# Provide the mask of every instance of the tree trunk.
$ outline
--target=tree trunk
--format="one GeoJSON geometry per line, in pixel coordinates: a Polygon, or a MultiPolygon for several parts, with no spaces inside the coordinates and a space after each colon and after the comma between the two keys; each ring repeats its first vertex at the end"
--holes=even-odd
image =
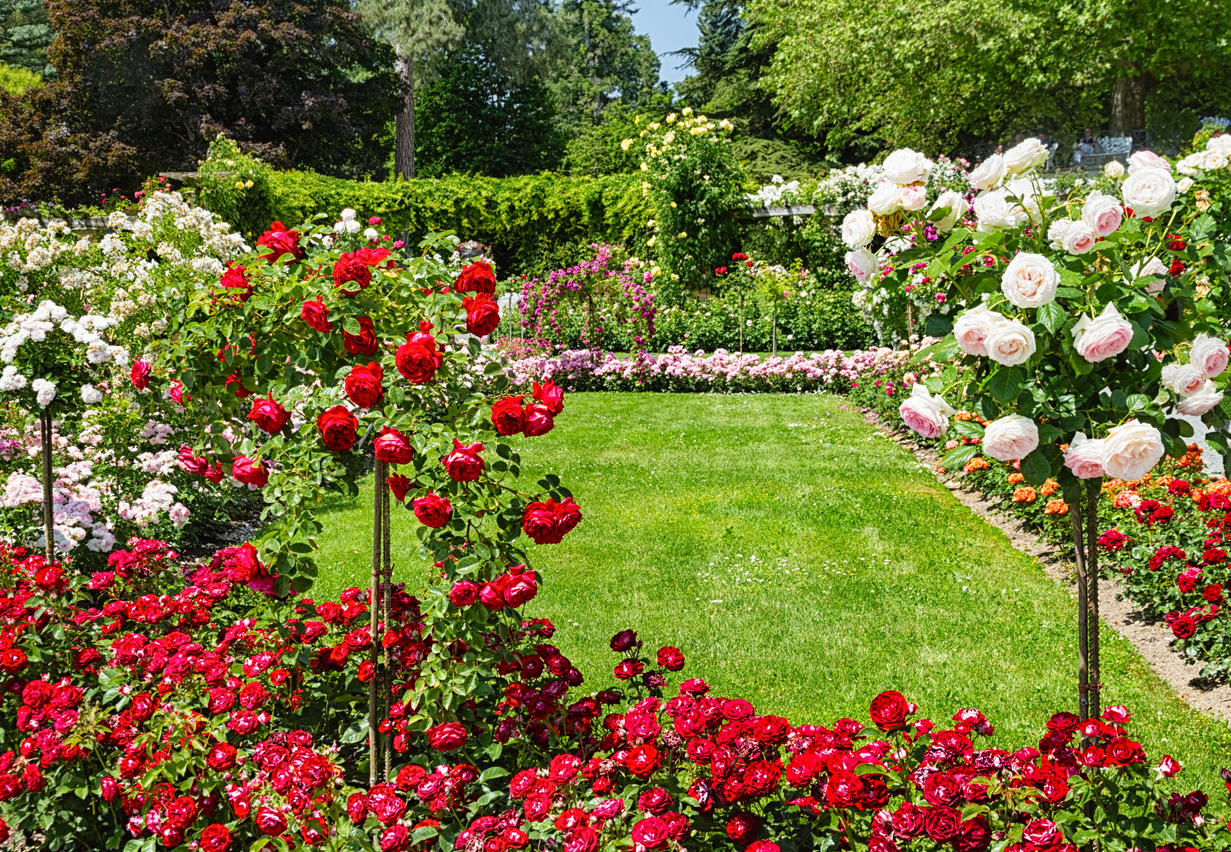
{"type": "Polygon", "coordinates": [[[1111,107],[1110,128],[1110,136],[1130,136],[1134,130],[1144,130],[1146,125],[1145,108],[1145,99],[1147,91],[1147,82],[1144,76],[1122,76],[1117,77],[1114,84],[1111,107]]]}
{"type": "Polygon", "coordinates": [[[414,160],[415,146],[414,133],[415,84],[413,56],[397,56],[396,69],[402,89],[402,106],[397,116],[395,136],[395,170],[398,178],[409,179],[415,177],[415,164],[414,160]]]}

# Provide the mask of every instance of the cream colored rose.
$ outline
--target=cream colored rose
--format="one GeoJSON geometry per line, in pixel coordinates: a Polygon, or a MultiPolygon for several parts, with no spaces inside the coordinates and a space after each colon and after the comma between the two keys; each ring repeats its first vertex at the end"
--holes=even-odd
{"type": "Polygon", "coordinates": [[[993,189],[1005,175],[1007,171],[1003,156],[998,154],[992,154],[969,173],[968,180],[971,186],[976,189],[986,191],[993,189]]]}
{"type": "Polygon", "coordinates": [[[1176,194],[1176,184],[1169,171],[1152,168],[1143,168],[1129,175],[1122,185],[1122,193],[1125,207],[1129,208],[1139,217],[1156,217],[1170,208],[1176,194]]]}
{"type": "Polygon", "coordinates": [[[900,198],[900,188],[894,183],[886,181],[881,183],[868,199],[867,206],[871,213],[882,216],[888,216],[901,209],[900,198]]]}
{"type": "Polygon", "coordinates": [[[983,342],[988,357],[1000,364],[1007,366],[1012,366],[1024,363],[1036,352],[1036,339],[1031,329],[1016,319],[1000,321],[992,326],[987,333],[983,342]]]}
{"type": "Polygon", "coordinates": [[[1162,169],[1171,172],[1171,164],[1165,159],[1150,151],[1139,151],[1129,156],[1128,173],[1131,175],[1143,169],[1162,169]]]}
{"type": "Polygon", "coordinates": [[[1015,202],[1010,200],[1005,190],[994,190],[981,193],[974,200],[973,207],[978,223],[978,230],[982,231],[1003,230],[1017,227],[1026,221],[1028,214],[1015,202]]]}
{"type": "Polygon", "coordinates": [[[853,251],[848,251],[845,255],[845,260],[848,270],[861,286],[872,280],[879,271],[879,263],[874,255],[866,247],[853,251]]]}
{"type": "Polygon", "coordinates": [[[954,323],[953,332],[960,348],[967,354],[985,357],[989,354],[985,344],[986,339],[994,326],[1007,320],[1003,315],[989,309],[983,303],[965,312],[954,323]]]}
{"type": "Polygon", "coordinates": [[[1081,220],[1100,237],[1105,237],[1116,231],[1122,223],[1123,209],[1118,199],[1104,194],[1096,190],[1087,197],[1082,209],[1081,220]]]}
{"type": "Polygon", "coordinates": [[[1040,188],[1030,180],[1025,178],[1019,178],[1005,183],[1004,188],[1012,199],[1016,199],[1022,208],[1030,215],[1036,218],[1040,218],[1040,211],[1046,197],[1039,193],[1040,188]]]}
{"type": "Polygon", "coordinates": [[[1207,171],[1217,171],[1225,169],[1231,161],[1231,154],[1220,151],[1207,151],[1202,158],[1202,168],[1207,171]]]}
{"type": "Polygon", "coordinates": [[[1188,155],[1176,163],[1176,171],[1183,175],[1196,177],[1201,175],[1201,170],[1205,155],[1203,151],[1188,155]]]}
{"type": "Polygon", "coordinates": [[[1207,151],[1216,152],[1231,156],[1231,135],[1223,133],[1212,137],[1207,141],[1207,151]]]}
{"type": "Polygon", "coordinates": [[[1084,314],[1071,330],[1074,340],[1074,346],[1079,355],[1088,362],[1096,363],[1120,354],[1127,349],[1133,335],[1133,326],[1125,320],[1112,303],[1108,303],[1100,315],[1092,319],[1084,314]]]}
{"type": "Polygon", "coordinates": [[[1038,138],[1030,138],[1009,149],[1004,155],[1004,162],[1008,171],[1015,174],[1023,174],[1045,163],[1050,153],[1049,149],[1043,145],[1038,138]]]}
{"type": "Polygon", "coordinates": [[[1219,390],[1213,382],[1208,380],[1194,393],[1184,397],[1177,403],[1176,410],[1181,414],[1189,416],[1199,417],[1207,413],[1219,404],[1223,397],[1223,392],[1219,390]]]}
{"type": "Polygon", "coordinates": [[[1101,478],[1104,474],[1102,459],[1105,448],[1105,443],[1102,439],[1095,440],[1089,439],[1083,432],[1077,432],[1064,455],[1064,463],[1077,478],[1082,479],[1101,478]]]}
{"type": "Polygon", "coordinates": [[[1173,364],[1164,365],[1161,375],[1162,384],[1180,396],[1186,396],[1197,392],[1208,378],[1197,367],[1191,364],[1173,364]]]}
{"type": "Polygon", "coordinates": [[[938,197],[928,214],[928,219],[933,223],[937,230],[943,233],[949,232],[967,211],[969,207],[964,197],[958,192],[951,190],[945,190],[938,197]],[[948,212],[941,214],[946,208],[948,212]]]}
{"type": "Polygon", "coordinates": [[[1141,278],[1150,278],[1146,286],[1147,292],[1151,295],[1156,295],[1162,291],[1165,283],[1164,279],[1169,273],[1168,267],[1157,256],[1136,264],[1130,270],[1129,284],[1141,278]]]}
{"type": "Polygon", "coordinates": [[[1133,481],[1143,477],[1152,470],[1165,453],[1159,430],[1153,427],[1133,420],[1112,429],[1104,440],[1103,465],[1106,475],[1128,481],[1133,481]]]}
{"type": "Polygon", "coordinates": [[[843,241],[850,249],[854,250],[867,247],[876,233],[875,219],[868,209],[857,209],[847,214],[843,221],[841,229],[843,241]]]}
{"type": "Polygon", "coordinates": [[[923,208],[927,202],[927,192],[925,187],[921,185],[910,185],[902,187],[899,193],[899,202],[903,210],[910,212],[914,212],[923,208]]]}
{"type": "Polygon", "coordinates": [[[882,170],[888,179],[899,185],[906,185],[925,182],[929,175],[932,164],[924,155],[909,148],[904,148],[895,151],[888,155],[882,165],[882,170]]]}
{"type": "Polygon", "coordinates": [[[998,419],[987,425],[982,442],[983,451],[987,455],[1000,461],[1009,462],[1023,458],[1036,449],[1040,443],[1036,424],[1028,418],[1018,415],[1008,415],[998,419]]]}
{"type": "Polygon", "coordinates": [[[1204,333],[1199,333],[1193,342],[1190,354],[1190,363],[1207,378],[1214,378],[1221,374],[1228,366],[1229,354],[1226,342],[1212,337],[1204,333]]]}
{"type": "Polygon", "coordinates": [[[926,438],[939,438],[947,432],[949,427],[949,419],[956,411],[940,396],[933,397],[920,381],[912,387],[911,395],[899,406],[899,413],[906,425],[918,434],[926,438]]]}
{"type": "Polygon", "coordinates": [[[1124,177],[1125,173],[1125,168],[1123,164],[1116,160],[1111,160],[1104,166],[1104,173],[1110,178],[1114,180],[1118,180],[1124,177]]]}
{"type": "Polygon", "coordinates": [[[1078,255],[1087,253],[1095,247],[1097,240],[1097,234],[1082,221],[1076,221],[1065,219],[1052,221],[1048,229],[1048,238],[1051,242],[1052,248],[1061,249],[1071,254],[1078,255]]]}
{"type": "Polygon", "coordinates": [[[1039,254],[1023,252],[1017,255],[1010,263],[1002,275],[1001,290],[1011,303],[1020,308],[1038,308],[1053,301],[1060,282],[1060,275],[1050,260],[1039,254]]]}

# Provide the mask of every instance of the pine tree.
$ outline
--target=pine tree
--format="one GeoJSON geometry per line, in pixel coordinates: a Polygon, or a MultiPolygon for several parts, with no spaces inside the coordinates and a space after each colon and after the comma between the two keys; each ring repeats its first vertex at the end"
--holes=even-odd
{"type": "Polygon", "coordinates": [[[48,22],[48,14],[41,0],[0,0],[0,62],[15,67],[25,68],[38,74],[46,79],[54,75],[55,71],[48,59],[47,49],[52,40],[53,34],[48,22]]]}

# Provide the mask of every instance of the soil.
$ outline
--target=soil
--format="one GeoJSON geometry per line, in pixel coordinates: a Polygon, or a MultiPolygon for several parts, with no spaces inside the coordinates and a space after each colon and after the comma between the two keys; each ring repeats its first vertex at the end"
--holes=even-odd
{"type": "MultiPolygon", "coordinates": [[[[1231,684],[1210,682],[1197,674],[1203,666],[1203,661],[1186,662],[1186,657],[1173,648],[1174,636],[1165,624],[1149,621],[1129,600],[1120,579],[1103,577],[1099,585],[1100,621],[1130,641],[1147,661],[1158,676],[1170,685],[1177,696],[1194,708],[1231,724],[1231,684]]],[[[936,470],[939,457],[932,448],[921,445],[910,437],[878,423],[888,437],[920,458],[957,499],[986,521],[1001,530],[1016,549],[1037,559],[1048,576],[1068,589],[1076,599],[1075,572],[1066,552],[1039,537],[1020,520],[998,509],[998,501],[987,500],[979,491],[966,488],[958,477],[936,470]]]]}

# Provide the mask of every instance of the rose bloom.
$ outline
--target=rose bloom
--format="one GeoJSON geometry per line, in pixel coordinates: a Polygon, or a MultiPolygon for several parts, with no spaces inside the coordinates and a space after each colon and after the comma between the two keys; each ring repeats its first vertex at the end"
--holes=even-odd
{"type": "Polygon", "coordinates": [[[1193,341],[1190,356],[1190,364],[1207,378],[1215,378],[1225,370],[1228,365],[1229,354],[1226,342],[1211,337],[1204,333],[1199,333],[1193,341]]]}
{"type": "Polygon", "coordinates": [[[1159,431],[1154,427],[1132,420],[1112,429],[1104,440],[1103,466],[1107,475],[1128,481],[1138,480],[1155,467],[1164,454],[1164,449],[1159,431]]]}
{"type": "Polygon", "coordinates": [[[332,325],[329,320],[329,311],[319,297],[304,302],[301,309],[301,319],[310,327],[319,332],[326,333],[332,331],[332,325]]]}
{"type": "Polygon", "coordinates": [[[422,332],[408,336],[408,341],[400,346],[395,353],[395,363],[400,374],[413,384],[426,384],[434,378],[435,373],[443,364],[443,357],[437,348],[435,339],[432,335],[422,332]]]}
{"type": "Polygon", "coordinates": [[[461,723],[455,722],[449,722],[431,726],[426,733],[428,742],[432,749],[443,752],[451,751],[461,747],[467,740],[467,731],[461,723]]]}
{"type": "Polygon", "coordinates": [[[466,296],[463,301],[462,306],[467,315],[466,320],[467,332],[479,338],[488,335],[498,327],[500,320],[499,309],[498,305],[492,297],[484,293],[480,293],[472,296],[466,296]]]}
{"type": "Polygon", "coordinates": [[[1169,171],[1159,168],[1152,167],[1140,169],[1130,174],[1123,184],[1121,189],[1125,207],[1131,209],[1136,216],[1154,218],[1170,209],[1175,198],[1177,190],[1175,182],[1169,171]]]}
{"type": "Polygon", "coordinates": [[[525,423],[523,432],[526,437],[536,437],[550,432],[554,427],[554,419],[550,408],[546,404],[536,403],[525,408],[525,423]]]}
{"type": "Polygon", "coordinates": [[[334,264],[333,269],[334,286],[347,296],[356,296],[371,283],[372,275],[371,267],[356,252],[344,252],[334,264]]]}
{"type": "Polygon", "coordinates": [[[1012,147],[1003,155],[1006,168],[1012,173],[1021,174],[1041,165],[1046,161],[1050,151],[1039,139],[1032,137],[1012,147]]]}
{"type": "Polygon", "coordinates": [[[1104,194],[1096,190],[1089,195],[1083,205],[1081,216],[1083,222],[1100,237],[1106,237],[1118,230],[1122,222],[1123,209],[1119,201],[1113,197],[1104,194]]]}
{"type": "Polygon", "coordinates": [[[288,231],[283,223],[275,220],[257,241],[257,246],[268,248],[268,252],[263,254],[264,259],[271,264],[284,255],[291,255],[286,262],[289,263],[304,256],[304,251],[298,244],[299,234],[295,231],[288,231]]]}
{"type": "Polygon", "coordinates": [[[384,427],[373,445],[376,459],[389,463],[398,464],[408,464],[413,456],[413,451],[405,435],[398,430],[390,427],[384,427]]]}
{"type": "Polygon", "coordinates": [[[1184,397],[1177,403],[1176,408],[1177,412],[1184,415],[1199,417],[1212,410],[1222,401],[1223,393],[1213,382],[1208,380],[1194,393],[1184,397]]]}
{"type": "Polygon", "coordinates": [[[973,188],[984,191],[992,190],[1007,172],[1003,156],[999,154],[992,154],[969,173],[968,180],[973,188]]]}
{"type": "Polygon", "coordinates": [[[1171,164],[1164,158],[1153,152],[1144,150],[1134,153],[1129,157],[1128,172],[1131,175],[1144,169],[1161,169],[1171,172],[1171,164]]]}
{"type": "Polygon", "coordinates": [[[1053,248],[1062,249],[1070,254],[1081,255],[1090,252],[1096,245],[1097,235],[1091,228],[1082,221],[1076,221],[1065,219],[1060,219],[1052,222],[1049,226],[1047,235],[1053,248]]]}
{"type": "Polygon", "coordinates": [[[1169,364],[1163,367],[1161,376],[1163,384],[1180,395],[1189,395],[1197,392],[1204,386],[1206,379],[1205,375],[1195,366],[1191,364],[1169,364]]]}
{"type": "Polygon", "coordinates": [[[132,363],[130,370],[130,378],[133,385],[136,389],[141,390],[148,388],[152,371],[150,364],[143,360],[139,360],[132,363]]]}
{"type": "Polygon", "coordinates": [[[954,323],[953,332],[960,348],[967,354],[987,357],[988,353],[985,343],[986,338],[994,326],[1007,320],[1002,314],[992,311],[985,304],[981,303],[975,307],[965,312],[954,323]]]}
{"type": "Polygon", "coordinates": [[[451,504],[447,497],[442,497],[429,491],[426,495],[416,498],[412,504],[414,513],[417,519],[426,526],[436,529],[440,528],[447,524],[451,516],[451,504]]]}
{"type": "Polygon", "coordinates": [[[1006,415],[987,425],[982,442],[983,451],[987,455],[1000,461],[1007,462],[1023,458],[1036,449],[1039,444],[1038,428],[1031,419],[1018,415],[1006,415]]]}
{"type": "Polygon", "coordinates": [[[255,399],[252,407],[247,418],[254,423],[263,431],[269,434],[276,434],[284,428],[290,417],[289,413],[279,404],[272,400],[271,393],[267,399],[255,399]]]}
{"type": "Polygon", "coordinates": [[[845,262],[848,270],[858,283],[862,285],[867,283],[879,272],[880,266],[875,256],[866,248],[861,248],[855,251],[848,251],[845,255],[845,262]]]}
{"type": "Polygon", "coordinates": [[[945,233],[951,231],[954,226],[968,211],[969,207],[964,197],[959,193],[952,190],[945,190],[940,194],[928,213],[928,218],[940,232],[945,233]],[[941,211],[949,211],[941,215],[941,211]]]}
{"type": "Polygon", "coordinates": [[[399,474],[395,474],[388,477],[387,482],[390,489],[399,502],[404,502],[407,493],[411,490],[412,482],[408,477],[399,474]]]}
{"type": "Polygon", "coordinates": [[[351,450],[357,439],[358,421],[350,411],[340,404],[322,412],[317,418],[317,427],[326,448],[335,452],[351,450]]]}
{"type": "Polygon", "coordinates": [[[1002,292],[1014,306],[1021,308],[1038,308],[1053,301],[1060,282],[1060,275],[1050,260],[1039,254],[1024,252],[1014,257],[1002,275],[1001,284],[1002,292]]]}
{"type": "Polygon", "coordinates": [[[925,438],[939,438],[947,432],[949,427],[949,418],[957,412],[940,396],[932,396],[923,383],[917,383],[912,388],[910,396],[899,406],[899,414],[910,429],[925,438]]]}
{"type": "Polygon", "coordinates": [[[1016,228],[1029,217],[1016,200],[1010,198],[1004,190],[993,190],[978,194],[973,203],[973,208],[978,223],[977,229],[981,232],[1016,228]]]}
{"type": "Polygon", "coordinates": [[[497,434],[504,436],[515,435],[524,429],[525,421],[524,396],[508,397],[493,404],[491,415],[493,426],[497,434]]]}
{"type": "Polygon", "coordinates": [[[861,208],[846,214],[841,227],[842,239],[849,249],[856,250],[868,247],[876,232],[874,216],[867,209],[861,208]]]}
{"type": "Polygon", "coordinates": [[[682,670],[685,661],[683,653],[677,648],[667,646],[660,648],[657,654],[657,661],[659,665],[668,670],[673,672],[682,670]]]}
{"type": "Polygon", "coordinates": [[[989,357],[994,361],[1005,366],[1013,366],[1027,362],[1037,351],[1036,339],[1032,330],[1015,318],[997,323],[989,330],[983,342],[989,357]]]}
{"type": "Polygon", "coordinates": [[[362,408],[371,408],[379,404],[383,397],[383,368],[377,362],[369,362],[367,366],[357,365],[352,367],[344,382],[344,389],[349,399],[356,405],[362,408]]]}
{"type": "Polygon", "coordinates": [[[883,181],[870,195],[867,202],[868,209],[874,214],[880,216],[888,216],[900,210],[900,191],[899,186],[891,181],[883,181]]]}
{"type": "Polygon", "coordinates": [[[448,595],[451,602],[455,605],[461,607],[473,605],[478,599],[479,588],[474,582],[463,580],[455,583],[448,595]]]}
{"type": "Polygon", "coordinates": [[[375,335],[373,321],[367,317],[359,317],[358,320],[361,330],[358,335],[354,335],[344,330],[344,347],[349,354],[355,355],[372,356],[378,351],[379,343],[375,335]]]}
{"type": "Polygon", "coordinates": [[[459,482],[471,482],[477,480],[485,468],[485,463],[479,453],[486,449],[482,443],[463,445],[454,437],[454,448],[442,459],[442,463],[453,480],[459,482]]]}
{"type": "Polygon", "coordinates": [[[494,295],[497,282],[493,268],[486,262],[480,261],[463,268],[461,273],[454,283],[452,289],[458,293],[484,293],[488,295],[494,295]]]}
{"type": "Polygon", "coordinates": [[[264,487],[268,481],[268,471],[263,463],[252,460],[245,456],[240,456],[233,460],[232,476],[238,481],[246,485],[253,485],[257,487],[264,487]]]}
{"type": "Polygon", "coordinates": [[[903,148],[891,152],[882,163],[882,170],[888,179],[900,185],[905,185],[925,182],[930,174],[932,164],[924,155],[909,148],[903,148]]]}
{"type": "Polygon", "coordinates": [[[1102,463],[1103,453],[1105,452],[1104,441],[1090,439],[1083,433],[1077,432],[1064,455],[1064,463],[1077,478],[1082,479],[1101,478],[1104,474],[1102,463]]]}
{"type": "Polygon", "coordinates": [[[1083,314],[1071,330],[1074,338],[1074,347],[1080,356],[1090,363],[1095,363],[1114,357],[1127,349],[1133,335],[1133,326],[1122,317],[1113,303],[1109,302],[1095,319],[1091,319],[1083,314]]]}
{"type": "Polygon", "coordinates": [[[877,728],[883,732],[889,732],[904,726],[908,715],[914,711],[910,704],[901,693],[894,691],[886,691],[877,696],[873,701],[870,708],[870,715],[877,728]]]}
{"type": "Polygon", "coordinates": [[[899,200],[903,210],[910,212],[914,212],[923,208],[927,202],[927,192],[925,187],[920,185],[903,186],[899,194],[899,200]]]}

